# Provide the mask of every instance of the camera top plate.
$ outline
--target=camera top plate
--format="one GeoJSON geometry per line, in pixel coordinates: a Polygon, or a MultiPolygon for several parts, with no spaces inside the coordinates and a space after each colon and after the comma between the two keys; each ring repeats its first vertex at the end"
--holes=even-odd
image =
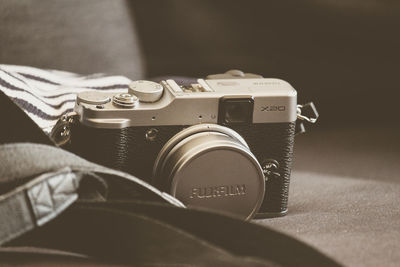
{"type": "MultiPolygon", "coordinates": [[[[79,115],[81,123],[90,127],[103,128],[121,128],[135,126],[180,125],[193,125],[201,123],[220,123],[221,119],[221,99],[238,98],[251,101],[253,110],[245,112],[251,116],[244,122],[249,123],[273,123],[292,122],[296,120],[297,112],[297,92],[288,82],[279,79],[263,78],[243,78],[241,79],[198,79],[196,84],[189,86],[180,86],[173,80],[162,81],[158,89],[159,94],[153,102],[143,101],[131,106],[122,106],[112,101],[99,105],[82,101],[76,103],[75,110],[79,115]]],[[[101,93],[103,97],[113,98],[116,93],[101,93]]],[[[133,89],[128,92],[134,94],[133,89]]]]}

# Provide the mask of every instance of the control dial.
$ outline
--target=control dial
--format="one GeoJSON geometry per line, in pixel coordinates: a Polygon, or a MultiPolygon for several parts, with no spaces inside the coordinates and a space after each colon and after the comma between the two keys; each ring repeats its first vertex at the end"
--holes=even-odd
{"type": "Polygon", "coordinates": [[[140,102],[154,102],[158,101],[161,97],[163,93],[163,89],[164,89],[162,85],[155,82],[148,81],[142,80],[138,80],[140,81],[135,81],[130,84],[129,87],[129,93],[130,93],[137,96],[140,102]]]}

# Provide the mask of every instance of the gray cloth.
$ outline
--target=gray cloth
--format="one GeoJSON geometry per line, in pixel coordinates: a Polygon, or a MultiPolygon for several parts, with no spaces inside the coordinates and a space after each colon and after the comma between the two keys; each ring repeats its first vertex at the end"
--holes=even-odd
{"type": "Polygon", "coordinates": [[[166,202],[179,207],[185,207],[182,203],[168,194],[162,192],[143,181],[129,174],[114,170],[92,163],[59,148],[45,145],[25,143],[0,145],[0,186],[11,182],[17,184],[19,180],[29,177],[37,177],[18,187],[0,195],[0,215],[8,220],[0,220],[0,245],[25,232],[32,229],[36,225],[41,226],[55,217],[78,198],[77,192],[81,174],[98,173],[112,175],[129,181],[142,191],[149,193],[166,202]]]}
{"type": "Polygon", "coordinates": [[[51,171],[56,171],[63,168],[68,167],[75,172],[86,173],[90,172],[116,176],[115,177],[129,181],[134,184],[143,191],[153,194],[166,202],[174,205],[180,207],[184,206],[181,202],[169,195],[160,191],[142,180],[123,172],[104,167],[88,161],[62,149],[46,145],[25,143],[14,143],[0,146],[0,175],[0,182],[5,183],[37,175],[51,171]]]}
{"type": "Polygon", "coordinates": [[[289,211],[286,217],[262,220],[257,221],[262,225],[266,225],[300,239],[311,245],[347,266],[398,266],[400,262],[400,152],[400,129],[377,127],[365,128],[329,129],[321,131],[316,130],[305,135],[297,137],[295,147],[295,165],[293,169],[289,200],[289,211]]]}
{"type": "Polygon", "coordinates": [[[0,215],[4,219],[0,221],[0,245],[9,241],[32,229],[36,226],[41,226],[53,219],[78,199],[78,191],[81,174],[100,173],[112,175],[123,178],[157,196],[166,202],[179,207],[184,207],[182,203],[171,196],[158,190],[139,179],[128,174],[101,166],[87,161],[73,154],[58,148],[45,145],[24,143],[0,145],[0,185],[12,182],[18,185],[18,180],[38,176],[6,193],[0,194],[0,215]]]}

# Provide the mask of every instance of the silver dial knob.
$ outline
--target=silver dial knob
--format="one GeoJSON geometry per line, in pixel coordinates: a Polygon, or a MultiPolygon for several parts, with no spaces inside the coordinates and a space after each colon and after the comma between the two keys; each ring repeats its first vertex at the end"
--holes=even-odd
{"type": "Polygon", "coordinates": [[[130,84],[129,87],[129,93],[136,95],[139,99],[140,102],[154,102],[158,101],[161,97],[163,93],[163,86],[160,84],[153,82],[149,81],[139,80],[140,81],[135,81],[130,84]]]}
{"type": "Polygon", "coordinates": [[[86,91],[78,94],[77,99],[77,104],[81,103],[85,103],[95,105],[100,105],[108,103],[111,100],[110,97],[102,93],[100,93],[96,91],[86,91]]]}
{"type": "Polygon", "coordinates": [[[118,106],[129,108],[135,107],[138,102],[138,98],[135,95],[127,93],[121,93],[116,95],[113,98],[113,103],[117,105],[118,106]]]}

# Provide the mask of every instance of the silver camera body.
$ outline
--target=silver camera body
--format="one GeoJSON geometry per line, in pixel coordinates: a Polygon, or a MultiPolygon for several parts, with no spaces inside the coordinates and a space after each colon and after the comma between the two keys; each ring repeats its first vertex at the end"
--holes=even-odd
{"type": "Polygon", "coordinates": [[[131,173],[178,198],[187,206],[200,207],[234,215],[244,219],[249,219],[255,217],[272,217],[286,215],[296,119],[298,114],[297,103],[297,92],[290,84],[283,80],[266,78],[254,74],[234,75],[228,73],[214,76],[187,84],[179,84],[173,80],[164,80],[159,83],[148,81],[134,81],[129,87],[128,91],[116,94],[96,91],[84,92],[78,95],[75,108],[76,118],[70,129],[71,134],[68,149],[90,160],[131,173]]]}

